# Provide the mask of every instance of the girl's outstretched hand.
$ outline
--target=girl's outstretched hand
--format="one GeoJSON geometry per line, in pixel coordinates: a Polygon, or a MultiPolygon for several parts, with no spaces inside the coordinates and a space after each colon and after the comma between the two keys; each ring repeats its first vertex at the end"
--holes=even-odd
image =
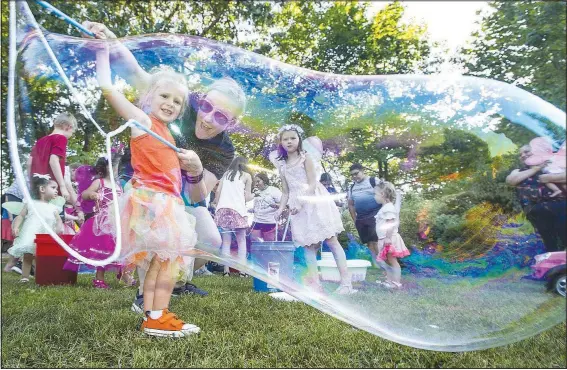
{"type": "MultiPolygon", "coordinates": [[[[96,35],[94,36],[99,39],[115,39],[116,35],[105,26],[104,24],[96,22],[85,21],[81,25],[96,35]]],[[[90,36],[82,33],[83,38],[93,38],[90,36]]]]}

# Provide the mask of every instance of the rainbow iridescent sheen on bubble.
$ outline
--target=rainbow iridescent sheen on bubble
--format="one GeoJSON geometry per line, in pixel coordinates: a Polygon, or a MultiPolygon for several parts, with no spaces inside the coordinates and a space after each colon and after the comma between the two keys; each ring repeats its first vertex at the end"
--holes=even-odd
{"type": "MultiPolygon", "coordinates": [[[[242,86],[247,97],[247,110],[237,126],[229,129],[238,150],[253,149],[258,157],[250,160],[257,167],[277,175],[268,155],[275,148],[278,129],[291,121],[302,125],[307,137],[318,136],[324,144],[323,166],[339,173],[347,192],[350,184],[340,160],[354,154],[398,153],[390,163],[404,195],[401,205],[401,234],[412,255],[401,260],[404,289],[392,292],[375,283],[382,273],[376,268],[368,269],[365,281],[355,283],[358,293],[344,296],[332,294],[338,283],[323,281],[325,296],[313,295],[304,281],[306,267],[302,248],[298,247],[294,254],[293,274],[276,281],[250,257],[246,262],[221,255],[218,246],[198,244],[199,253],[217,262],[231,266],[268,282],[308,304],[345,322],[374,334],[409,346],[442,351],[476,350],[507,344],[536,334],[565,320],[565,299],[545,290],[544,283],[530,278],[534,255],[546,252],[542,241],[519,211],[511,212],[489,202],[479,202],[460,212],[464,236],[460,244],[451,239],[442,241],[436,236],[434,207],[443,202],[450,205],[459,194],[458,190],[480,175],[495,179],[498,171],[496,158],[513,155],[524,143],[510,132],[549,138],[556,150],[565,140],[566,113],[534,95],[511,85],[492,80],[460,76],[393,75],[385,76],[347,76],[317,72],[282,63],[229,45],[198,37],[159,34],[128,37],[120,40],[132,53],[142,68],[147,70],[164,65],[186,75],[192,92],[202,92],[216,79],[229,76],[242,86]],[[468,140],[485,145],[488,159],[496,163],[488,174],[454,171],[437,176],[435,180],[448,194],[425,189],[429,174],[423,171],[426,152],[431,160],[427,168],[434,168],[442,154],[435,154],[447,141],[446,129],[457,131],[468,140]],[[356,137],[379,138],[366,143],[356,137]]],[[[47,104],[54,110],[70,109],[78,112],[76,101],[82,101],[107,133],[122,125],[123,121],[109,120],[107,110],[100,101],[100,93],[95,74],[95,54],[91,44],[104,42],[46,33],[47,40],[67,76],[80,95],[72,96],[49,58],[37,32],[30,28],[25,13],[19,13],[16,94],[17,109],[16,124],[18,154],[25,159],[36,139],[46,133],[49,119],[41,112],[47,104]]],[[[351,226],[341,240],[348,259],[372,260],[351,226]]],[[[101,139],[101,135],[82,118],[87,134],[74,140],[101,139]]],[[[126,81],[115,78],[116,82],[132,100],[138,92],[126,81]]],[[[113,73],[122,76],[120,61],[113,61],[113,73]]],[[[348,212],[342,216],[344,224],[350,222],[348,212]]],[[[447,224],[457,219],[446,213],[447,224]]]]}

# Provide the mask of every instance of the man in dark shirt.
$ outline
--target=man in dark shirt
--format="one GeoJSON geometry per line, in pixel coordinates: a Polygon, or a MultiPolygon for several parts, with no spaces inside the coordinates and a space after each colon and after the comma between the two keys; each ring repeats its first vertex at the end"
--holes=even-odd
{"type": "Polygon", "coordinates": [[[356,227],[362,244],[366,244],[372,254],[374,263],[378,252],[378,237],[376,233],[376,223],[375,216],[383,205],[376,202],[374,198],[374,188],[379,179],[369,177],[365,173],[363,167],[358,163],[354,163],[349,170],[354,183],[350,186],[348,193],[348,205],[351,216],[355,222],[356,227]]]}

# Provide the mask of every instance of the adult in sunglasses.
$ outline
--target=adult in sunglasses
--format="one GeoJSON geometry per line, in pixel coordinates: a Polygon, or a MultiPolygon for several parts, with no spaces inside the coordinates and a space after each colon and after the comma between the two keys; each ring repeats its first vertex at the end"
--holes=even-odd
{"type": "MultiPolygon", "coordinates": [[[[221,244],[221,238],[215,223],[207,209],[204,201],[228,167],[235,155],[235,150],[226,130],[237,122],[238,118],[245,110],[246,98],[242,89],[232,78],[222,78],[210,85],[204,94],[191,94],[178,131],[174,129],[171,131],[179,148],[191,148],[191,150],[182,149],[178,155],[182,169],[183,185],[182,196],[187,206],[187,210],[196,217],[197,222],[196,229],[200,243],[216,250],[221,244]]],[[[120,68],[115,69],[129,83],[142,92],[150,84],[150,74],[141,67],[131,52],[122,43],[116,43],[110,46],[111,62],[118,64],[120,68]]],[[[84,27],[95,34],[99,38],[117,38],[104,24],[88,21],[83,23],[84,27]]],[[[129,152],[127,150],[119,165],[123,169],[120,176],[125,177],[132,173],[129,152]]],[[[202,295],[206,293],[190,284],[174,289],[174,294],[195,293],[202,295]]],[[[194,266],[193,270],[200,268],[207,261],[188,258],[194,266]]],[[[193,275],[190,270],[188,276],[193,275]]]]}
{"type": "Polygon", "coordinates": [[[355,223],[362,244],[366,244],[372,254],[374,263],[378,249],[378,237],[376,233],[376,221],[375,216],[383,205],[377,203],[374,197],[374,186],[381,180],[367,176],[361,164],[355,163],[348,168],[353,182],[350,187],[347,195],[349,211],[355,223]]]}

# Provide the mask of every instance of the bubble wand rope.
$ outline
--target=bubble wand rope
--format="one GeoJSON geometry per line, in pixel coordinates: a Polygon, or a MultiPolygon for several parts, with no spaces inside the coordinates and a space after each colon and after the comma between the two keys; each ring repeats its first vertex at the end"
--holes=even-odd
{"type": "Polygon", "coordinates": [[[145,126],[136,121],[132,119],[125,124],[128,126],[134,126],[144,131],[161,142],[175,151],[179,153],[181,150],[174,145],[145,126]]]}
{"type": "MultiPolygon", "coordinates": [[[[26,1],[20,2],[10,1],[9,36],[9,69],[8,82],[7,117],[8,138],[10,145],[10,155],[17,181],[24,194],[24,198],[28,203],[29,208],[37,215],[41,223],[45,228],[50,236],[69,254],[73,257],[83,262],[97,267],[106,265],[118,259],[121,251],[121,226],[119,222],[116,222],[116,246],[112,255],[103,260],[92,260],[81,255],[66,244],[51,228],[44,219],[36,208],[26,185],[17,146],[17,142],[15,120],[15,71],[17,50],[16,39],[17,28],[16,25],[16,4],[20,5],[22,10],[27,16],[29,21],[39,33],[40,38],[48,53],[55,64],[61,76],[72,93],[76,95],[76,92],[57,61],[39,26],[35,20],[26,1]]],[[[84,113],[96,126],[106,138],[107,142],[107,151],[110,157],[109,136],[96,123],[82,103],[78,102],[84,113]]],[[[117,202],[113,202],[114,211],[116,215],[120,214],[117,202]]],[[[112,186],[113,199],[118,199],[115,186],[112,186]]],[[[110,171],[110,178],[114,185],[114,180],[113,171],[110,171]]]]}
{"type": "Polygon", "coordinates": [[[92,37],[95,37],[95,34],[85,28],[80,24],[76,21],[58,9],[54,7],[50,4],[44,1],[37,0],[35,2],[44,8],[50,13],[62,20],[75,27],[84,33],[92,37]]]}

